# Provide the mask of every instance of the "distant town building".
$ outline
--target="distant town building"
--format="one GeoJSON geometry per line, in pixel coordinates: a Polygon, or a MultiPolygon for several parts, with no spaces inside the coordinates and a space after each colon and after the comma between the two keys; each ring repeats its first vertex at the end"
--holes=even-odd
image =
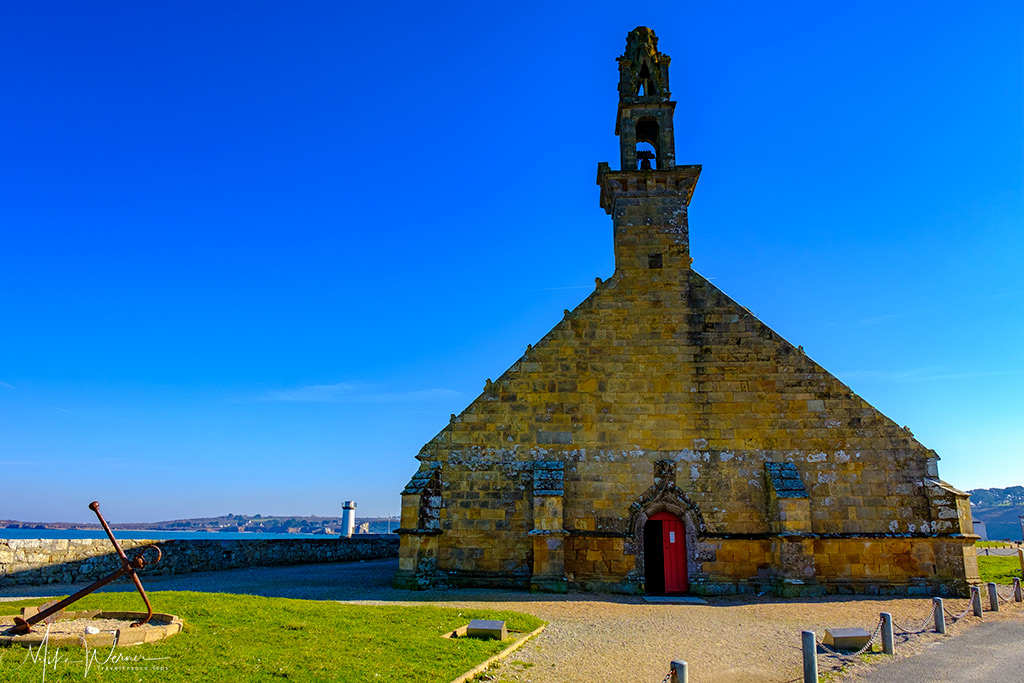
{"type": "MultiPolygon", "coordinates": [[[[509,368],[420,450],[419,467],[402,494],[399,586],[422,587],[435,582],[564,591],[569,587],[651,593],[729,593],[770,590],[782,595],[841,593],[963,593],[978,576],[968,495],[938,479],[937,455],[691,268],[687,212],[702,167],[676,164],[668,56],[658,51],[654,32],[641,26],[630,32],[621,58],[616,128],[621,150],[621,171],[599,163],[600,204],[612,217],[615,272],[509,368]]],[[[572,96],[571,71],[558,76],[558,96],[572,96]]],[[[764,178],[783,191],[784,178],[764,178]]],[[[538,115],[548,116],[539,100],[538,115]]]]}

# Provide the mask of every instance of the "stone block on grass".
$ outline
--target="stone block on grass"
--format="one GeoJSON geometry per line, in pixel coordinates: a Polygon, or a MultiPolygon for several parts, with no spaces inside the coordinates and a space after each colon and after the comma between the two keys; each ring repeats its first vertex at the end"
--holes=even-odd
{"type": "Polygon", "coordinates": [[[826,630],[823,641],[825,645],[835,650],[853,651],[857,651],[864,647],[870,639],[870,635],[866,630],[859,628],[834,628],[826,630]]]}
{"type": "Polygon", "coordinates": [[[469,637],[485,639],[494,639],[503,640],[507,638],[507,631],[505,621],[491,620],[472,620],[468,626],[466,634],[469,637]]]}

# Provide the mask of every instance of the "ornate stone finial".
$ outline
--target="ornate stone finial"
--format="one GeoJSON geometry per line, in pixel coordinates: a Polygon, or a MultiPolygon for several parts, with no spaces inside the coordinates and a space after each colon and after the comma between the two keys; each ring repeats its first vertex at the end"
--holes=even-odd
{"type": "Polygon", "coordinates": [[[492,380],[488,377],[485,381],[485,388],[484,386],[485,391],[491,389],[492,385],[492,380]]]}
{"type": "Polygon", "coordinates": [[[657,48],[658,40],[653,31],[649,27],[639,26],[629,33],[624,53],[620,58],[620,99],[635,101],[654,100],[665,101],[670,99],[668,76],[669,57],[659,52],[657,48]]]}
{"type": "Polygon", "coordinates": [[[564,317],[568,317],[570,313],[570,310],[568,309],[564,309],[563,313],[564,317]]]}
{"type": "Polygon", "coordinates": [[[602,278],[600,277],[595,277],[595,286],[600,286],[603,282],[602,278]]]}
{"type": "Polygon", "coordinates": [[[531,344],[527,344],[526,348],[526,352],[528,353],[532,350],[532,346],[531,344]]]}

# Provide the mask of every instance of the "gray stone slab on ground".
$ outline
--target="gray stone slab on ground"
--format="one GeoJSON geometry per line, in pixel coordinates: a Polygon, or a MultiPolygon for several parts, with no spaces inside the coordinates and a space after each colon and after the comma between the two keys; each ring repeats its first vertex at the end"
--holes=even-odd
{"type": "Polygon", "coordinates": [[[707,605],[707,600],[692,596],[649,596],[645,595],[643,598],[645,602],[660,604],[684,604],[707,605]]]}

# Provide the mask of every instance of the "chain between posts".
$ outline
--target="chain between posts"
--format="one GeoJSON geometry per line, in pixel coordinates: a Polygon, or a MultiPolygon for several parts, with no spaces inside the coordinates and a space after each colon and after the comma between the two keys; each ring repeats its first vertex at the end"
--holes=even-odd
{"type": "Polygon", "coordinates": [[[945,608],[944,609],[945,614],[955,623],[967,616],[973,609],[973,603],[969,603],[967,608],[963,612],[958,615],[955,615],[949,610],[945,608]]]}
{"type": "Polygon", "coordinates": [[[913,628],[906,628],[893,621],[894,628],[900,631],[901,635],[908,634],[912,635],[922,633],[929,630],[929,625],[934,624],[935,614],[934,604],[932,609],[926,617],[921,621],[919,625],[913,628]]]}
{"type": "Polygon", "coordinates": [[[997,584],[996,590],[996,594],[998,598],[1003,604],[1007,604],[1014,601],[1015,594],[1014,592],[1014,588],[1011,584],[1009,595],[1003,596],[999,591],[999,587],[997,584]]]}
{"type": "Polygon", "coordinates": [[[671,680],[673,673],[673,672],[670,668],[670,670],[662,680],[661,683],[669,683],[671,680]]]}

